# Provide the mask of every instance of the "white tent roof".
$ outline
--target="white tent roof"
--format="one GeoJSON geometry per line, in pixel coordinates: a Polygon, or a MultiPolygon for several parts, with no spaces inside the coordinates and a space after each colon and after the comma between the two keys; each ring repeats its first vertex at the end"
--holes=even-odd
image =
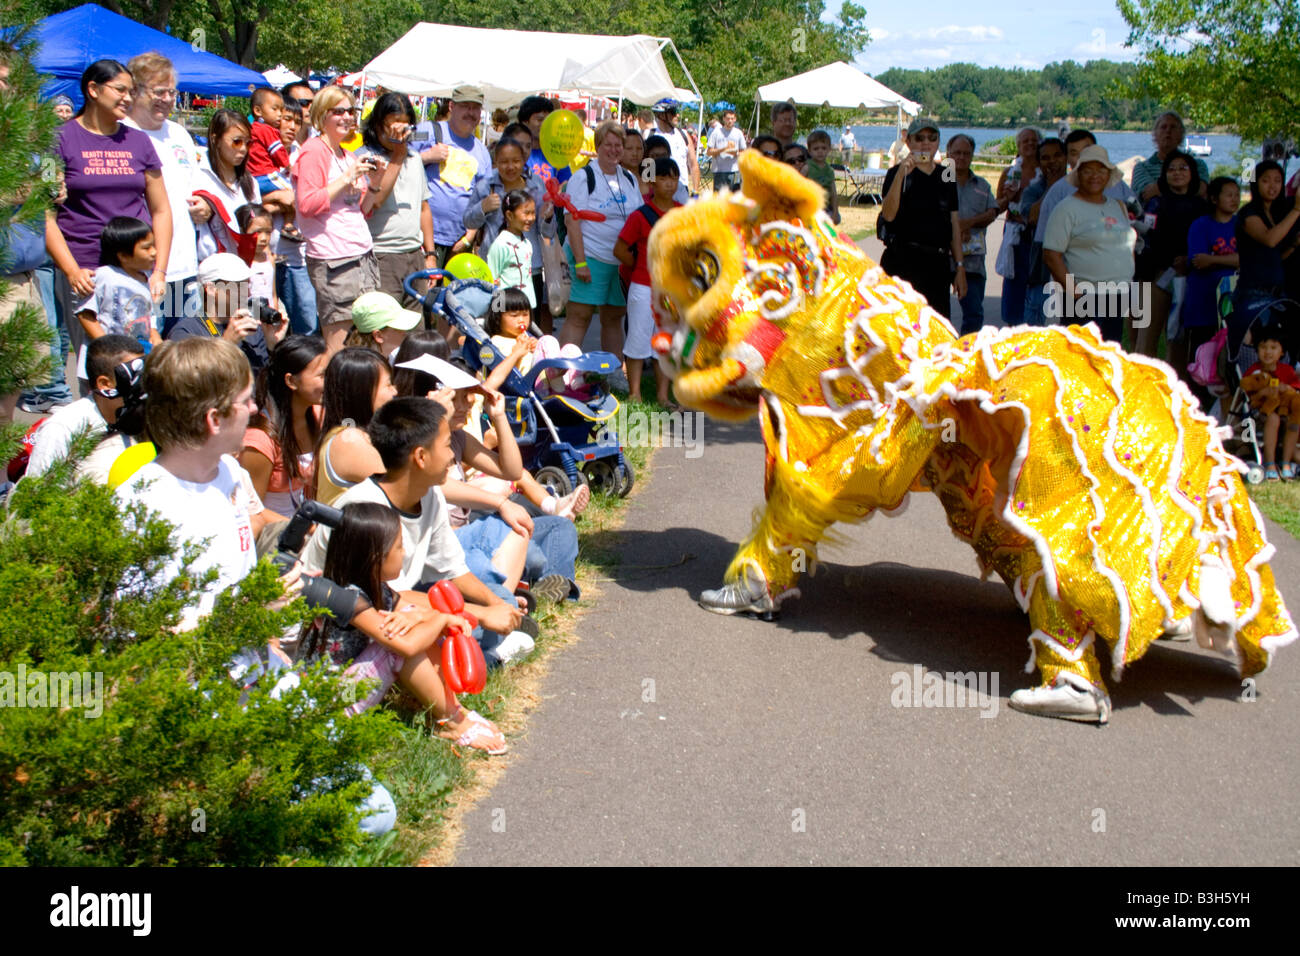
{"type": "Polygon", "coordinates": [[[271,86],[278,88],[283,86],[291,82],[297,82],[303,79],[282,64],[278,64],[277,66],[269,70],[263,72],[263,76],[271,86]]]}
{"type": "Polygon", "coordinates": [[[758,95],[761,102],[792,102],[798,105],[821,107],[879,109],[884,108],[901,108],[904,113],[915,116],[921,111],[921,105],[911,101],[846,63],[839,61],[759,88],[758,95]]]}
{"type": "Polygon", "coordinates": [[[589,92],[621,97],[646,104],[674,95],[675,86],[669,75],[661,51],[672,44],[671,39],[646,36],[612,36],[516,31],[420,23],[364,67],[367,81],[403,93],[428,96],[449,96],[457,85],[480,86],[488,103],[509,104],[539,90],[579,88],[589,92]]]}

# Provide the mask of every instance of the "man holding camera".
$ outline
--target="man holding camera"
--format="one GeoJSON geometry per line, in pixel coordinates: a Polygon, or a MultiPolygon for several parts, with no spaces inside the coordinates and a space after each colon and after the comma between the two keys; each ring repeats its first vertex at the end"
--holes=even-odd
{"type": "MultiPolygon", "coordinates": [[[[196,544],[202,549],[188,571],[198,578],[215,568],[218,577],[203,588],[198,605],[186,608],[180,625],[187,630],[211,610],[219,593],[246,578],[256,562],[255,538],[267,521],[280,518],[265,511],[249,477],[234,457],[241,450],[249,418],[255,411],[252,377],[244,354],[229,340],[207,336],[165,342],[150,353],[143,376],[145,425],[159,453],[118,489],[117,495],[124,503],[141,503],[173,526],[173,554],[155,580],[166,583],[178,574],[185,548],[196,544]]],[[[296,567],[284,578],[286,585],[297,582],[298,571],[296,567]]]]}
{"type": "MultiPolygon", "coordinates": [[[[25,475],[29,477],[42,475],[67,454],[74,437],[89,428],[104,445],[108,440],[104,434],[114,424],[126,398],[119,390],[114,368],[143,355],[143,346],[131,335],[105,335],[91,341],[87,349],[86,366],[92,390],[90,395],[60,408],[39,426],[34,436],[32,450],[25,475]]],[[[78,466],[78,474],[99,482],[106,482],[109,467],[125,444],[120,438],[102,455],[99,447],[78,466]]]]}
{"type": "Polygon", "coordinates": [[[199,267],[198,280],[202,289],[204,307],[202,316],[186,316],[174,324],[168,335],[168,341],[178,341],[193,337],[220,338],[238,345],[247,358],[254,376],[269,362],[269,350],[285,338],[289,328],[288,320],[282,313],[266,308],[264,300],[249,300],[248,293],[251,271],[248,265],[236,255],[229,253],[218,253],[205,258],[199,267]]]}

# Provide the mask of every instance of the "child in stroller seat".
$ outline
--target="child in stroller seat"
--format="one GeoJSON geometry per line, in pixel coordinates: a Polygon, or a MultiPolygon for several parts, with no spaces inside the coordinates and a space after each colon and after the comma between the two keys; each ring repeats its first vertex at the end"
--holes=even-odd
{"type": "Polygon", "coordinates": [[[1265,416],[1265,474],[1268,481],[1293,480],[1296,476],[1295,456],[1300,426],[1300,378],[1291,366],[1281,362],[1284,350],[1279,330],[1270,327],[1262,330],[1255,337],[1259,361],[1249,368],[1241,381],[1241,387],[1249,397],[1251,408],[1265,416]],[[1283,418],[1286,422],[1280,476],[1276,460],[1278,431],[1283,418]]]}
{"type": "MultiPolygon", "coordinates": [[[[498,288],[492,295],[486,327],[493,343],[506,358],[490,374],[485,383],[489,388],[500,389],[512,368],[525,377],[536,361],[557,357],[578,358],[584,353],[575,345],[561,345],[554,336],[544,335],[537,339],[527,333],[531,323],[530,305],[526,294],[518,288],[498,288]]],[[[590,396],[581,371],[552,369],[537,384],[537,395],[563,394],[585,402],[590,396]]]]}

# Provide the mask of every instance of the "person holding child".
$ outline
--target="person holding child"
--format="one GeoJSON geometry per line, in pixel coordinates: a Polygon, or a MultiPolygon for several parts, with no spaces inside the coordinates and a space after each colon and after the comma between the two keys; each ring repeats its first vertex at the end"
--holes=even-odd
{"type": "Polygon", "coordinates": [[[1284,348],[1278,328],[1271,326],[1256,332],[1255,343],[1259,360],[1248,369],[1241,382],[1241,388],[1247,393],[1252,408],[1264,416],[1265,476],[1268,481],[1294,480],[1297,474],[1296,463],[1297,438],[1300,434],[1300,378],[1293,367],[1282,362],[1284,348]],[[1278,434],[1283,418],[1286,422],[1280,473],[1276,459],[1278,434]]]}
{"type": "Polygon", "coordinates": [[[268,87],[261,87],[253,91],[249,106],[253,116],[247,163],[248,171],[257,184],[264,205],[283,216],[282,237],[291,241],[302,241],[304,237],[294,224],[294,199],[292,183],[289,175],[290,154],[281,137],[280,130],[286,105],[280,92],[268,87]]]}

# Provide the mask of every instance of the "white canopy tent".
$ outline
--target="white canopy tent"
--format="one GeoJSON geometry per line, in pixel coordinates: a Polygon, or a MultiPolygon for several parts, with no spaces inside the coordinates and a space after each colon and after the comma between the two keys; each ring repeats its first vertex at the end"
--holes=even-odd
{"type": "Polygon", "coordinates": [[[842,60],[819,68],[759,87],[756,97],[755,131],[757,132],[757,114],[760,103],[792,102],[797,105],[854,109],[896,109],[899,129],[903,127],[903,115],[916,116],[921,112],[921,105],[907,99],[842,60]]]}
{"type": "Polygon", "coordinates": [[[298,82],[303,79],[282,64],[279,64],[271,69],[263,72],[263,76],[269,85],[278,88],[282,87],[291,82],[298,82]]]}
{"type": "Polygon", "coordinates": [[[483,89],[487,107],[510,105],[539,90],[576,89],[618,98],[621,115],[623,99],[646,105],[674,95],[676,89],[665,64],[663,50],[671,49],[699,101],[704,100],[671,39],[643,35],[617,36],[552,33],[465,27],[421,22],[365,66],[365,84],[378,84],[397,92],[425,96],[450,96],[455,86],[472,85],[483,89]]]}

